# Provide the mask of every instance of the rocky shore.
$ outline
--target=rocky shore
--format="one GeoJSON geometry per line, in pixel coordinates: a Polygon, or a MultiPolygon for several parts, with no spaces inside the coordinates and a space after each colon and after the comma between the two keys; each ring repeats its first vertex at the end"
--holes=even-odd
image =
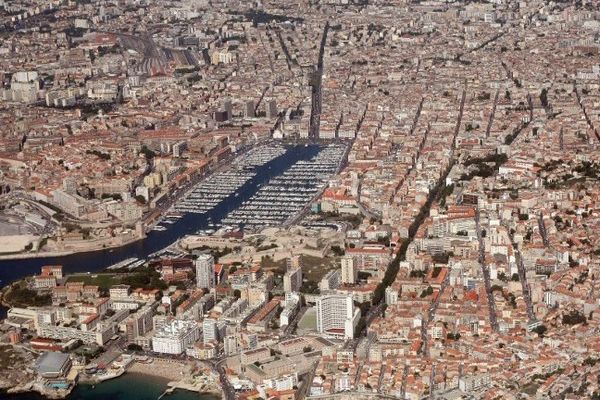
{"type": "Polygon", "coordinates": [[[34,390],[35,375],[31,368],[35,358],[33,354],[21,348],[8,345],[0,345],[0,390],[10,393],[15,393],[26,392],[34,390]]]}
{"type": "Polygon", "coordinates": [[[117,244],[91,242],[86,246],[80,246],[76,249],[45,251],[35,251],[18,253],[0,254],[0,261],[42,258],[59,257],[81,253],[85,253],[106,250],[115,249],[126,246],[144,239],[145,238],[135,237],[130,239],[126,239],[117,244]]]}
{"type": "Polygon", "coordinates": [[[5,392],[9,394],[14,394],[36,392],[48,399],[64,399],[71,393],[75,386],[74,384],[67,389],[57,389],[49,388],[44,385],[40,382],[34,381],[16,385],[9,388],[6,388],[5,392]]]}

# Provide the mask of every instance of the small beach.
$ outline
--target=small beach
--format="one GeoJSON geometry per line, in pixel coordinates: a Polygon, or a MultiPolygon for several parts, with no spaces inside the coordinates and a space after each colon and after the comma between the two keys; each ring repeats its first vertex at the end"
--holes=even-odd
{"type": "Polygon", "coordinates": [[[136,361],[132,362],[130,366],[128,366],[126,375],[133,374],[145,375],[157,378],[161,378],[167,381],[174,381],[182,379],[185,376],[189,376],[191,371],[191,367],[180,361],[160,359],[154,359],[152,363],[143,363],[136,361]]]}
{"type": "Polygon", "coordinates": [[[164,379],[171,391],[178,392],[174,389],[182,389],[193,392],[200,393],[215,394],[215,396],[220,397],[221,389],[216,379],[212,379],[198,372],[194,373],[192,365],[181,361],[164,359],[156,359],[151,363],[134,362],[127,368],[127,373],[147,376],[156,379],[164,379]]]}

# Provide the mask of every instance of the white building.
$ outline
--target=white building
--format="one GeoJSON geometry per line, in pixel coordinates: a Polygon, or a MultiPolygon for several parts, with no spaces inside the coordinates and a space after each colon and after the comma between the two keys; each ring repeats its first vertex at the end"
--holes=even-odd
{"type": "Polygon", "coordinates": [[[357,268],[355,264],[353,256],[345,256],[341,258],[341,280],[342,284],[355,284],[357,280],[358,272],[357,268]]]}
{"type": "Polygon", "coordinates": [[[385,301],[387,305],[392,305],[397,304],[399,299],[399,295],[398,290],[394,289],[391,287],[387,287],[385,291],[385,301]]]}
{"type": "Polygon", "coordinates": [[[184,352],[186,348],[190,346],[198,340],[200,336],[200,331],[198,325],[195,321],[181,320],[175,320],[163,326],[154,336],[152,340],[152,348],[154,352],[169,354],[180,354],[184,352]]]}
{"type": "Polygon", "coordinates": [[[210,343],[210,342],[219,340],[217,320],[210,318],[206,318],[203,322],[203,340],[204,344],[210,343]]]}
{"type": "Polygon", "coordinates": [[[297,372],[292,374],[286,375],[275,378],[265,379],[263,383],[265,387],[273,389],[277,391],[281,391],[290,390],[294,388],[298,383],[298,376],[297,372]]]}
{"type": "Polygon", "coordinates": [[[353,389],[353,385],[352,383],[353,379],[347,374],[343,374],[336,379],[336,390],[341,392],[346,391],[352,390],[353,389]]]}
{"type": "Polygon", "coordinates": [[[129,312],[125,310],[117,311],[114,315],[99,322],[93,320],[98,319],[97,315],[92,317],[89,322],[82,320],[78,326],[66,326],[61,323],[66,322],[61,316],[71,318],[71,313],[63,313],[64,307],[56,307],[54,308],[41,309],[36,312],[35,322],[37,335],[44,338],[57,339],[64,341],[75,339],[81,340],[83,343],[90,344],[95,343],[102,346],[118,331],[120,322],[129,316],[129,312]]]}
{"type": "Polygon", "coordinates": [[[354,307],[353,299],[351,295],[335,294],[330,295],[323,295],[318,298],[316,302],[317,324],[317,330],[321,333],[329,336],[347,339],[354,337],[354,330],[357,325],[360,318],[360,309],[354,307]]]}
{"type": "Polygon", "coordinates": [[[297,314],[300,308],[300,297],[298,293],[286,293],[285,295],[284,308],[280,315],[280,327],[288,326],[293,319],[297,314]]]}
{"type": "Polygon", "coordinates": [[[229,334],[224,337],[224,351],[227,356],[235,354],[240,351],[241,348],[240,343],[240,335],[238,334],[229,334]]]}
{"type": "Polygon", "coordinates": [[[142,208],[138,206],[136,202],[131,201],[127,202],[123,202],[112,200],[104,203],[108,214],[113,216],[122,221],[136,221],[142,218],[143,212],[142,208]]]}
{"type": "Polygon", "coordinates": [[[52,203],[59,208],[75,217],[80,218],[85,214],[88,201],[80,196],[76,194],[70,194],[58,189],[51,191],[52,197],[52,203]]]}
{"type": "Polygon", "coordinates": [[[121,284],[117,285],[113,285],[109,290],[109,295],[111,299],[128,299],[131,293],[131,289],[129,285],[126,285],[121,284]]]}
{"type": "Polygon", "coordinates": [[[197,287],[211,289],[215,287],[215,269],[214,260],[212,256],[208,254],[200,254],[196,262],[196,275],[197,287]]]}

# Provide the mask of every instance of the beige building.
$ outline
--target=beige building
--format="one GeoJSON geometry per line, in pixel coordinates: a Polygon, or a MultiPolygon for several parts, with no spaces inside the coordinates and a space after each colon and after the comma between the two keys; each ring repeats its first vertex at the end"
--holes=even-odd
{"type": "Polygon", "coordinates": [[[345,256],[341,258],[341,284],[355,284],[357,280],[358,271],[355,265],[353,256],[345,256]]]}

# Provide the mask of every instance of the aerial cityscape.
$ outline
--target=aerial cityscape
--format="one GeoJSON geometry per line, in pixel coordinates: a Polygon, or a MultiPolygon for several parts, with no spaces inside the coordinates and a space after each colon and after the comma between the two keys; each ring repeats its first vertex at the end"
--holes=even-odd
{"type": "Polygon", "coordinates": [[[600,43],[600,0],[0,0],[0,399],[205,399],[247,400],[356,399],[600,399],[600,43]]]}

